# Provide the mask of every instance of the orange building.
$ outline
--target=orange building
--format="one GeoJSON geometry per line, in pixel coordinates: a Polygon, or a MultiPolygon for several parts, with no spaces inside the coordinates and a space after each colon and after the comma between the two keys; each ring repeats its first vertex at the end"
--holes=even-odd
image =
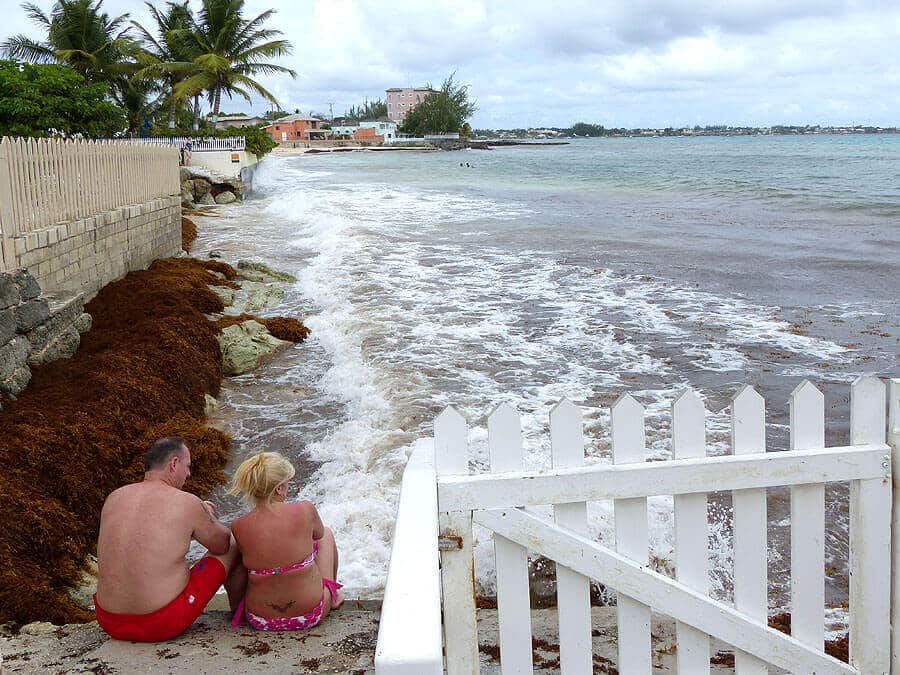
{"type": "Polygon", "coordinates": [[[384,136],[377,134],[375,129],[371,127],[360,127],[354,131],[353,136],[354,140],[360,141],[381,142],[384,140],[384,136]]]}
{"type": "Polygon", "coordinates": [[[263,128],[277,143],[300,140],[305,141],[325,138],[328,134],[327,130],[321,129],[321,120],[297,114],[292,114],[275,121],[263,128]]]}

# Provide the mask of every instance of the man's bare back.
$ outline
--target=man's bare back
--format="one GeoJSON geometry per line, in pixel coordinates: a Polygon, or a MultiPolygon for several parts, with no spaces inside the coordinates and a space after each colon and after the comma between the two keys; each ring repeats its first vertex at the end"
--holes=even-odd
{"type": "Polygon", "coordinates": [[[142,482],[119,488],[109,495],[102,510],[98,543],[98,587],[95,599],[98,621],[103,629],[114,638],[156,642],[180,634],[198,615],[223,582],[234,606],[243,596],[247,573],[239,563],[239,554],[229,528],[216,518],[214,505],[180,489],[190,474],[190,453],[182,438],[170,437],[155,441],[145,456],[145,476],[142,482]],[[184,558],[193,539],[206,547],[209,554],[189,569],[184,558]]]}
{"type": "Polygon", "coordinates": [[[157,610],[173,599],[187,584],[189,569],[185,559],[191,540],[195,538],[214,555],[222,555],[228,552],[230,536],[228,530],[210,515],[198,497],[159,481],[146,481],[125,486],[111,493],[103,507],[98,545],[98,559],[101,572],[97,592],[98,603],[106,610],[114,613],[145,614],[157,610]]]}

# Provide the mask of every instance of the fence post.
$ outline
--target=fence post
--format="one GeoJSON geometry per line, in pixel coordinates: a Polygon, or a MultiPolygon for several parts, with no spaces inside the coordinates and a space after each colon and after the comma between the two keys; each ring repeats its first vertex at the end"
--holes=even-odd
{"type": "MultiPolygon", "coordinates": [[[[889,457],[885,456],[883,477],[850,481],[850,628],[849,645],[850,663],[862,673],[888,673],[890,666],[890,599],[885,590],[890,582],[891,529],[891,493],[889,457]]],[[[885,439],[885,385],[878,377],[859,377],[851,386],[851,408],[850,439],[851,445],[883,444],[885,439]]]]}
{"type": "MultiPolygon", "coordinates": [[[[443,512],[439,501],[439,538],[455,548],[447,548],[441,551],[441,577],[446,668],[449,675],[478,675],[478,649],[473,562],[472,511],[443,512]]],[[[448,407],[436,418],[434,428],[435,450],[435,467],[437,476],[468,474],[467,440],[467,425],[465,420],[454,408],[448,407]]]]}
{"type": "MultiPolygon", "coordinates": [[[[892,656],[891,660],[893,673],[900,673],[900,477],[897,471],[893,471],[893,498],[892,535],[892,600],[891,604],[892,646],[892,656]]],[[[900,377],[890,380],[889,395],[888,443],[891,447],[892,467],[898,467],[900,460],[900,377]]]]}
{"type": "Polygon", "coordinates": [[[13,216],[13,196],[9,163],[11,159],[9,151],[11,142],[9,138],[0,139],[0,257],[0,261],[4,270],[10,270],[16,268],[16,262],[13,237],[16,229],[13,216]]]}

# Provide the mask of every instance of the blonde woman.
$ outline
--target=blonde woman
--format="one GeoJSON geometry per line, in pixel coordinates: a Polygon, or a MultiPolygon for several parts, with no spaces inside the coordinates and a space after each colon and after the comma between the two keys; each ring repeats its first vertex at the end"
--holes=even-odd
{"type": "Polygon", "coordinates": [[[232,532],[240,548],[248,575],[247,591],[233,619],[233,625],[239,625],[243,613],[251,626],[259,630],[274,631],[300,630],[316,626],[344,600],[336,582],[338,555],[332,531],[324,526],[314,505],[307,501],[287,502],[290,484],[295,472],[290,462],[277,452],[261,452],[243,462],[236,470],[229,490],[229,494],[241,494],[244,501],[255,508],[248,513],[232,522],[232,532]]]}

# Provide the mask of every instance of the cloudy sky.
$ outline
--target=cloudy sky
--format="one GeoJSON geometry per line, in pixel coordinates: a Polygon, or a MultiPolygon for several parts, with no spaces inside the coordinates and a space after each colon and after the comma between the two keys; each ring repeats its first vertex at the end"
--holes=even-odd
{"type": "MultiPolygon", "coordinates": [[[[261,79],[287,109],[328,113],[330,102],[336,115],[368,98],[383,98],[385,87],[439,83],[450,71],[468,85],[479,107],[472,124],[479,129],[527,126],[567,126],[579,120],[626,127],[721,124],[849,124],[900,125],[900,2],[857,0],[724,0],[536,1],[414,0],[323,0],[319,1],[247,0],[247,15],[273,7],[278,11],[272,23],[294,43],[294,53],[282,62],[298,72],[296,80],[283,76],[261,79]]],[[[0,0],[5,19],[0,36],[21,32],[40,37],[14,0],[0,0]]],[[[150,26],[144,4],[135,0],[106,0],[103,7],[110,13],[130,12],[132,17],[150,26]]],[[[267,103],[223,102],[223,110],[264,111],[267,103]]],[[[44,9],[50,8],[51,0],[33,0],[44,9]]]]}

